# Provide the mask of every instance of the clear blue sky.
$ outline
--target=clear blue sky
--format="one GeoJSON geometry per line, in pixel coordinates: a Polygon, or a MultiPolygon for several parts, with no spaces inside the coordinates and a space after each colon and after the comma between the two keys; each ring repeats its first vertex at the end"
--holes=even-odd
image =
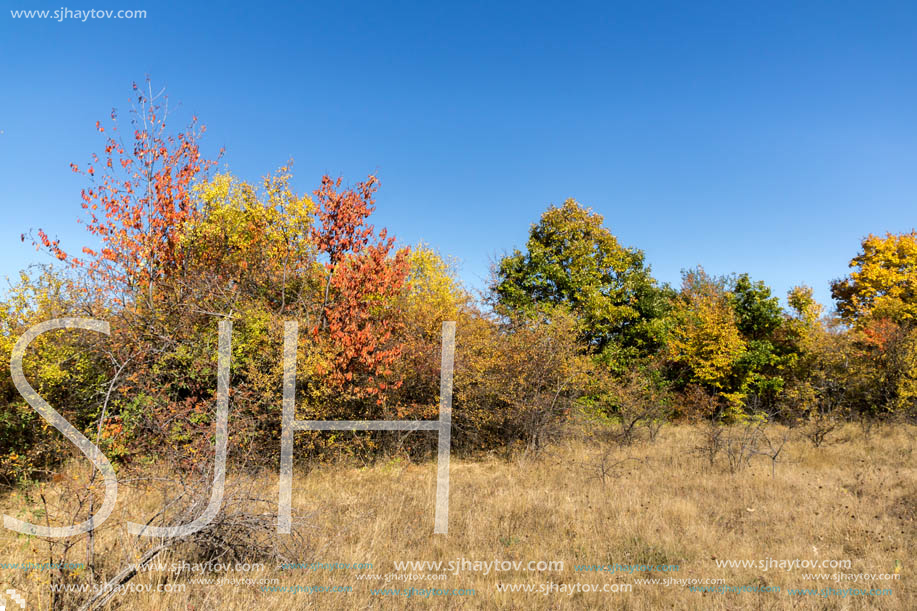
{"type": "Polygon", "coordinates": [[[0,19],[0,278],[47,257],[18,240],[21,232],[40,226],[70,247],[84,243],[79,204],[80,178],[69,171],[69,162],[83,162],[103,145],[93,125],[116,107],[127,110],[131,82],[149,74],[187,114],[196,113],[209,128],[205,142],[211,152],[225,145],[228,169],[252,181],[294,157],[297,189],[311,192],[324,172],[355,180],[377,170],[382,182],[376,220],[408,244],[423,240],[462,260],[461,276],[472,286],[483,286],[491,259],[525,242],[528,228],[548,205],[572,197],[600,212],[622,243],[643,249],[658,279],[678,284],[680,269],[702,264],[711,273],[748,272],[782,294],[795,283],[809,283],[823,303],[829,300],[828,282],[842,275],[866,233],[907,231],[917,225],[917,4],[910,2],[680,2],[676,3],[316,2],[273,8],[266,3],[73,0],[74,7],[38,0],[6,0],[0,19]],[[13,20],[8,9],[57,9],[146,9],[146,20],[13,20]]]}

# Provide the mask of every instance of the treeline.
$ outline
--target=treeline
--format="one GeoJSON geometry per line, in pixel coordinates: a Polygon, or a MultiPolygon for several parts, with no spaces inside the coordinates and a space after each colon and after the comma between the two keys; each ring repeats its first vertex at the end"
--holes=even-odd
{"type": "MultiPolygon", "coordinates": [[[[825,313],[808,286],[796,286],[787,293],[788,312],[768,286],[743,274],[715,278],[699,267],[683,271],[681,285],[677,290],[654,280],[640,250],[623,247],[602,224],[602,217],[568,199],[561,207],[551,207],[532,228],[525,252],[518,250],[498,263],[492,291],[495,309],[511,317],[548,308],[565,308],[582,324],[578,339],[612,386],[625,382],[643,389],[649,403],[670,405],[665,415],[731,421],[763,417],[791,422],[827,416],[838,418],[897,415],[914,416],[917,408],[917,335],[914,324],[917,309],[917,233],[867,237],[850,263],[851,274],[831,284],[837,311],[825,313]]],[[[610,414],[620,409],[621,400],[610,404],[610,414]]]]}
{"type": "MultiPolygon", "coordinates": [[[[852,273],[832,286],[838,312],[825,314],[807,286],[790,290],[786,312],[766,285],[747,276],[713,277],[700,268],[686,271],[678,289],[655,281],[641,251],[620,245],[599,216],[572,200],[548,209],[532,228],[527,245],[498,261],[484,299],[474,299],[457,279],[451,262],[426,245],[397,248],[394,237],[370,224],[378,182],[374,176],[352,186],[326,176],[312,195],[294,193],[289,165],[255,184],[213,170],[214,163],[202,158],[196,121],[177,135],[166,131],[164,110],[138,88],[129,131],[96,123],[104,141],[102,152],[74,170],[87,178],[81,204],[92,244],[74,252],[38,229],[32,241],[60,261],[22,273],[0,304],[0,359],[9,364],[15,343],[32,325],[63,316],[107,320],[111,334],[56,330],[33,341],[23,361],[26,377],[41,396],[121,467],[159,461],[190,467],[210,459],[215,409],[218,321],[232,320],[230,456],[274,464],[279,457],[283,323],[299,320],[297,417],[301,419],[420,419],[437,417],[441,322],[457,320],[453,447],[460,452],[544,445],[572,419],[619,431],[622,439],[676,417],[728,422],[764,417],[792,423],[894,415],[913,417],[917,411],[917,234],[869,236],[851,263],[852,273]]],[[[15,388],[8,370],[0,379],[0,478],[8,484],[49,472],[73,447],[41,419],[15,388]]],[[[391,451],[428,452],[436,439],[423,433],[297,433],[297,456],[321,459],[344,452],[365,458],[391,451]]]]}

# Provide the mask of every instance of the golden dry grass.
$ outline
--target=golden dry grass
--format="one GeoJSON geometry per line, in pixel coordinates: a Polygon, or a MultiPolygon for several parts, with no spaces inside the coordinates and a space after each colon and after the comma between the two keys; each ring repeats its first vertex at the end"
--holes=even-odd
{"type": "MultiPolygon", "coordinates": [[[[792,438],[772,478],[769,458],[755,457],[751,466],[732,473],[720,463],[712,467],[693,450],[704,443],[700,427],[676,426],[664,429],[655,443],[640,442],[626,448],[577,440],[555,446],[538,459],[452,461],[449,536],[432,534],[436,465],[390,461],[368,468],[327,465],[295,478],[294,513],[310,516],[298,562],[373,563],[373,570],[279,570],[273,565],[261,574],[223,573],[214,577],[277,579],[280,586],[352,586],[352,593],[266,593],[251,585],[199,585],[184,578],[185,593],[123,593],[110,608],[146,610],[226,609],[542,609],[873,609],[908,610],[917,608],[917,586],[914,578],[917,537],[917,426],[885,425],[866,437],[858,426],[848,425],[826,446],[817,449],[799,436],[792,438]],[[389,588],[472,588],[475,596],[396,597],[371,595],[370,590],[387,584],[357,579],[359,574],[393,572],[395,560],[564,561],[564,571],[463,572],[435,582],[389,582],[389,588]],[[629,593],[498,593],[496,584],[632,584],[636,578],[723,579],[730,586],[779,586],[781,593],[697,593],[682,585],[634,585],[629,593]],[[898,580],[862,583],[803,580],[809,569],[769,570],[717,567],[715,560],[769,559],[851,560],[850,569],[819,569],[814,572],[893,574],[898,565],[898,580]],[[634,574],[577,572],[574,565],[609,564],[678,564],[678,572],[634,574]],[[892,588],[891,596],[791,596],[788,588],[892,588]],[[595,468],[607,451],[606,465],[621,461],[603,481],[595,468]]],[[[47,600],[40,573],[0,569],[0,580],[27,594],[31,610],[47,600]]],[[[42,547],[6,532],[0,536],[0,563],[42,561],[42,547]]],[[[125,490],[118,504],[134,509],[155,505],[155,499],[131,498],[125,490]]],[[[277,474],[263,474],[264,493],[276,499],[277,474]]],[[[162,582],[165,573],[148,572],[134,580],[138,584],[162,582]]],[[[114,550],[125,542],[111,539],[99,546],[114,550]]],[[[182,561],[173,555],[161,562],[182,561]]],[[[7,497],[5,510],[15,501],[7,497]]]]}

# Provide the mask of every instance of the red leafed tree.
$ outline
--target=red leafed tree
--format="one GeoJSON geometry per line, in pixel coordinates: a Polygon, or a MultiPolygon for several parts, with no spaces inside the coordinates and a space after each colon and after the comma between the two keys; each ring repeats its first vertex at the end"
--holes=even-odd
{"type": "MultiPolygon", "coordinates": [[[[82,190],[82,206],[88,217],[83,221],[88,231],[101,242],[100,248],[83,247],[83,256],[77,258],[64,251],[57,240],[51,240],[43,230],[38,230],[38,242],[59,259],[86,269],[108,289],[135,290],[148,288],[150,296],[156,280],[180,268],[182,259],[180,244],[181,227],[197,214],[190,191],[196,176],[215,162],[203,160],[197,142],[205,130],[194,118],[186,131],[171,135],[166,132],[167,99],[161,92],[154,94],[149,79],[144,89],[134,84],[135,103],[132,109],[133,133],[126,144],[119,131],[116,112],[112,111],[112,122],[101,159],[96,153],[86,167],[71,164],[72,171],[86,175],[91,185],[82,190]]],[[[97,121],[96,127],[101,134],[106,129],[97,121]]]]}
{"type": "Polygon", "coordinates": [[[402,382],[389,380],[391,366],[401,353],[403,346],[392,340],[399,324],[397,317],[386,315],[386,309],[405,287],[409,267],[407,247],[392,253],[395,241],[383,228],[374,242],[374,227],[365,222],[374,209],[374,194],[378,187],[378,179],[371,174],[367,181],[341,190],[341,179],[333,180],[327,176],[323,176],[321,188],[314,192],[319,205],[318,226],[313,229],[313,239],[319,250],[327,256],[325,285],[320,324],[313,329],[315,336],[324,330],[333,348],[333,370],[328,372],[330,382],[336,386],[350,385],[358,396],[375,396],[381,405],[387,385],[397,388],[402,382]]]}
{"type": "Polygon", "coordinates": [[[877,350],[879,354],[883,354],[888,351],[889,346],[897,339],[901,331],[900,325],[888,318],[875,318],[864,324],[862,331],[861,338],[865,347],[877,350]]]}

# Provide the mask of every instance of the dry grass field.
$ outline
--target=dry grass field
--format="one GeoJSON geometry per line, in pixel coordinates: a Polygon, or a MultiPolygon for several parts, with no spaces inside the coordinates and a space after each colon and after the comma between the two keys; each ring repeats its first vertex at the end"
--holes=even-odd
{"type": "MultiPolygon", "coordinates": [[[[846,425],[818,449],[795,431],[776,462],[760,454],[732,469],[724,449],[710,465],[703,427],[683,425],[663,428],[655,442],[643,440],[628,446],[571,439],[534,458],[452,460],[449,536],[433,535],[435,465],[393,460],[365,468],[329,464],[295,476],[294,512],[307,518],[297,563],[324,563],[322,567],[281,570],[273,561],[262,571],[213,571],[203,576],[148,570],[129,582],[137,587],[184,586],[184,592],[123,592],[107,608],[146,610],[275,609],[634,609],[884,609],[904,611],[917,608],[917,583],[914,578],[917,543],[917,426],[883,425],[866,432],[857,425],[846,425]],[[470,564],[433,581],[428,576],[446,571],[395,570],[396,561],[453,561],[463,558],[472,562],[521,561],[521,570],[483,571],[470,564]],[[677,571],[582,571],[577,565],[677,565],[677,571]],[[840,568],[760,567],[770,561],[851,561],[840,568]],[[410,589],[474,590],[467,595],[379,595],[372,590],[410,589]],[[697,592],[685,584],[711,582],[743,591],[697,592]],[[192,582],[199,579],[278,580],[268,585],[192,582]],[[563,591],[580,583],[631,591],[605,592],[563,591]],[[499,591],[508,584],[534,585],[535,593],[499,591]],[[755,568],[718,567],[717,561],[753,561],[755,568]],[[563,570],[537,570],[538,562],[563,561],[563,570]],[[891,589],[891,595],[855,595],[851,590],[891,589]],[[850,575],[846,580],[804,578],[815,573],[850,575]],[[349,592],[308,592],[311,586],[351,588],[349,592]],[[852,581],[862,574],[892,576],[888,580],[852,581]],[[372,563],[372,568],[331,567],[335,563],[372,563]],[[404,581],[404,574],[418,574],[417,581],[404,581]],[[401,579],[385,581],[384,576],[398,573],[401,579]]],[[[0,569],[0,582],[26,595],[28,609],[47,609],[49,572],[0,569]]],[[[0,537],[0,562],[47,562],[44,544],[6,531],[0,537]]],[[[111,549],[110,569],[132,543],[110,527],[95,542],[100,555],[111,549]]],[[[125,488],[111,520],[117,522],[136,509],[155,505],[155,499],[133,498],[125,488]]],[[[277,474],[265,473],[258,487],[276,499],[277,474]]],[[[154,560],[162,566],[184,561],[175,553],[154,560]]],[[[9,495],[1,501],[8,513],[19,500],[9,495]]]]}

